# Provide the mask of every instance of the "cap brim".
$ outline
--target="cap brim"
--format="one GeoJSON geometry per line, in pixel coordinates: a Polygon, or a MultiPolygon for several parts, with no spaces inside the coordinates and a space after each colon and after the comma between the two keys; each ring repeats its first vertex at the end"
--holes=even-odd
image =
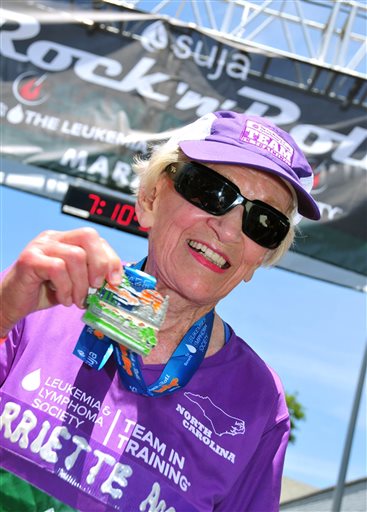
{"type": "Polygon", "coordinates": [[[314,220],[320,219],[320,212],[316,202],[313,198],[303,187],[293,170],[284,163],[284,168],[278,165],[270,159],[262,155],[257,153],[253,150],[249,151],[242,147],[237,147],[229,144],[212,141],[202,140],[187,140],[179,142],[179,146],[186,156],[194,160],[204,162],[228,164],[247,165],[279,177],[291,184],[295,191],[298,202],[298,212],[305,217],[314,220]]]}

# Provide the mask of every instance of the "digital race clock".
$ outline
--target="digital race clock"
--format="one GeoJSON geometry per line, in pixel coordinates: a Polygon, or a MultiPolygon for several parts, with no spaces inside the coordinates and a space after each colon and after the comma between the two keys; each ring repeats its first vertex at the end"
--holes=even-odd
{"type": "Polygon", "coordinates": [[[135,234],[143,237],[147,237],[147,230],[139,225],[135,210],[135,201],[125,194],[114,195],[77,186],[69,185],[62,204],[62,212],[66,214],[78,217],[135,234]]]}

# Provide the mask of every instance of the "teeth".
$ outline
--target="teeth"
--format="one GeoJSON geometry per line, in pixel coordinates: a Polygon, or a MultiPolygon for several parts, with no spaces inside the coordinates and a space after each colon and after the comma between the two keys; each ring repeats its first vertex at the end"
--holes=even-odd
{"type": "Polygon", "coordinates": [[[215,264],[219,267],[222,268],[226,265],[226,261],[223,257],[216,253],[205,245],[201,243],[189,240],[191,241],[188,242],[190,246],[191,247],[196,250],[201,252],[209,261],[215,264]]]}

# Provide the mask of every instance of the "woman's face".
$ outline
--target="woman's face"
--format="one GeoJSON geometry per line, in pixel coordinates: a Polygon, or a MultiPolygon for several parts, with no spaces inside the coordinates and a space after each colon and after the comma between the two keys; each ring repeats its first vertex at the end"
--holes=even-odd
{"type": "MultiPolygon", "coordinates": [[[[154,194],[139,210],[140,221],[144,227],[150,227],[149,242],[149,254],[146,271],[155,275],[161,287],[168,287],[168,293],[173,292],[199,305],[214,305],[243,280],[248,281],[252,278],[254,272],[261,264],[268,250],[254,242],[243,233],[242,228],[243,206],[237,206],[223,216],[213,216],[192,205],[175,191],[172,181],[168,176],[164,175],[157,184],[154,194]]],[[[249,199],[257,199],[267,203],[285,213],[289,210],[292,200],[291,192],[280,179],[267,173],[234,165],[208,164],[206,165],[229,179],[238,186],[242,194],[249,199]]]]}

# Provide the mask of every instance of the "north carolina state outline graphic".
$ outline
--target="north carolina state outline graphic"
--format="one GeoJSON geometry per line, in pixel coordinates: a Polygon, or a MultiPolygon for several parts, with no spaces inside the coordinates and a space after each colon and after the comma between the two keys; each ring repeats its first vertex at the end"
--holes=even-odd
{"type": "Polygon", "coordinates": [[[237,418],[228,414],[215,404],[213,402],[208,396],[203,396],[189,392],[185,392],[184,396],[199,407],[210,423],[215,434],[219,436],[227,435],[231,435],[233,436],[245,433],[245,422],[243,419],[237,418]]]}

